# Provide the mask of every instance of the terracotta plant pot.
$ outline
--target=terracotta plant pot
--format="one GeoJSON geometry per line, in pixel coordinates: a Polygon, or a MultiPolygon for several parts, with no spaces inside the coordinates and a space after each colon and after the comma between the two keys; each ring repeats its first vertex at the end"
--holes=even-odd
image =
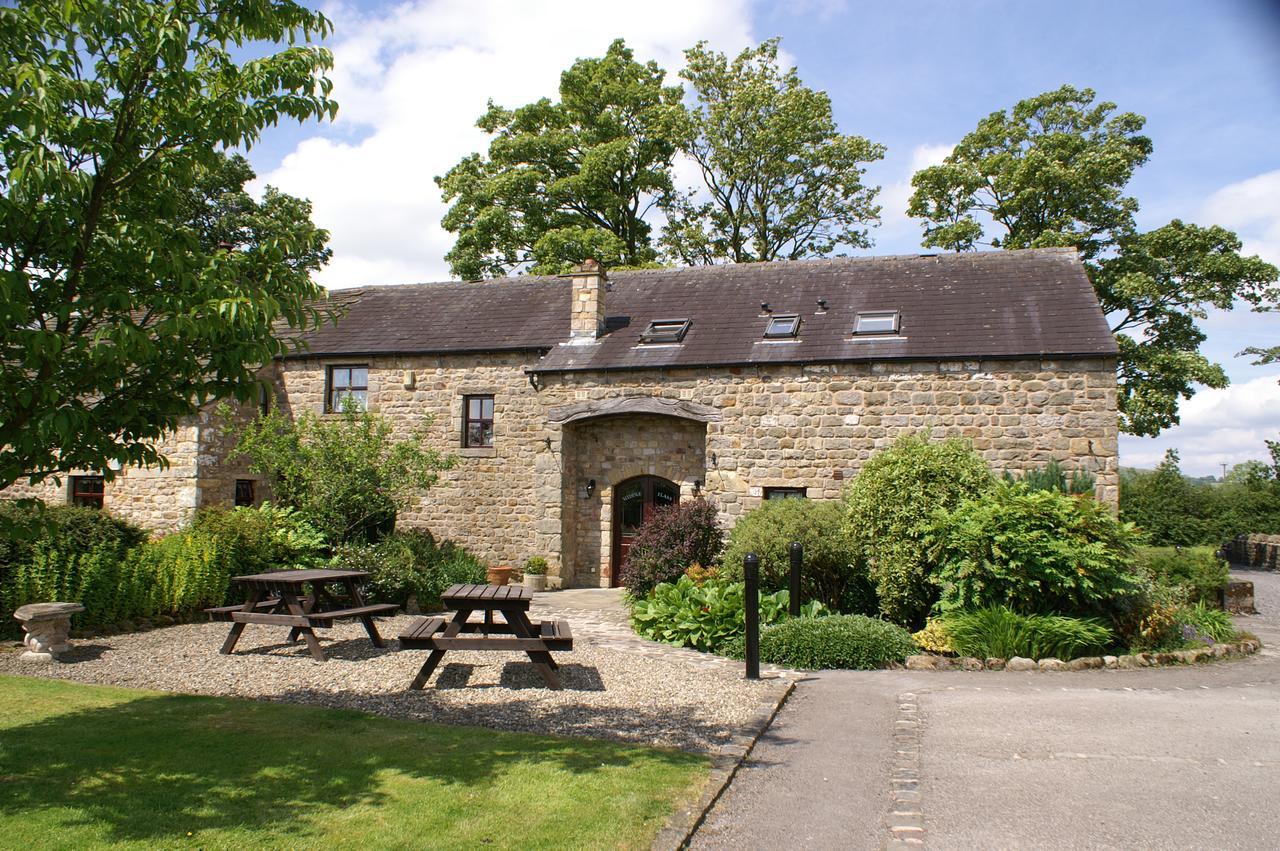
{"type": "Polygon", "coordinates": [[[487,569],[487,580],[489,584],[497,586],[504,586],[508,584],[511,578],[512,568],[508,566],[494,566],[487,569]]]}

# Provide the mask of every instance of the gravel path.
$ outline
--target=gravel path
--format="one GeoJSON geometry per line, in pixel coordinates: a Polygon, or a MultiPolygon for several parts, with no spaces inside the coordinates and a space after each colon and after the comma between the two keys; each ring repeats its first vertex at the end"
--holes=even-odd
{"type": "MultiPolygon", "coordinates": [[[[694,664],[678,653],[667,659],[638,644],[630,651],[613,636],[594,638],[589,624],[574,623],[575,651],[556,654],[565,688],[560,692],[545,688],[524,653],[450,652],[425,690],[410,692],[406,687],[426,657],[427,651],[397,651],[394,639],[413,619],[404,617],[378,619],[380,634],[389,638],[386,649],[374,648],[358,623],[340,623],[332,629],[317,631],[329,662],[313,663],[303,644],[284,644],[285,628],[249,625],[232,657],[217,653],[227,631],[226,623],[188,624],[139,633],[75,641],[61,664],[22,663],[17,652],[0,652],[0,672],[178,692],[258,698],[362,710],[396,717],[542,733],[595,737],[713,752],[726,744],[765,702],[775,702],[787,685],[782,679],[745,682],[739,666],[694,664]]],[[[544,603],[534,617],[556,611],[544,603]]]]}

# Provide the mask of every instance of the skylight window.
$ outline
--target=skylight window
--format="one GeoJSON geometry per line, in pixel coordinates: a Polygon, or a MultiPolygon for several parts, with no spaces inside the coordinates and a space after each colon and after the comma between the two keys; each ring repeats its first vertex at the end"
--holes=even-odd
{"type": "Polygon", "coordinates": [[[800,316],[792,314],[780,314],[769,317],[764,335],[765,339],[778,339],[793,338],[797,335],[800,324],[800,316]]]}
{"type": "Polygon", "coordinates": [[[641,335],[641,342],[646,344],[667,343],[679,343],[685,335],[691,324],[690,320],[686,318],[668,319],[653,320],[641,335]]]}
{"type": "Polygon", "coordinates": [[[896,311],[857,312],[854,330],[854,334],[861,335],[894,334],[898,332],[900,314],[896,311]]]}

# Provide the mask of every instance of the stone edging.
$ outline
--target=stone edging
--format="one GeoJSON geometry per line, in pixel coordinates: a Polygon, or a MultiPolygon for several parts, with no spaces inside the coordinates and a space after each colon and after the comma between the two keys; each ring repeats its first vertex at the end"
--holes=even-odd
{"type": "Polygon", "coordinates": [[[914,692],[904,692],[898,696],[898,709],[894,723],[893,738],[894,752],[889,813],[887,817],[888,838],[886,849],[922,848],[925,843],[925,829],[920,779],[922,723],[917,696],[914,692]]]}
{"type": "Polygon", "coordinates": [[[1037,660],[1020,657],[1009,659],[964,657],[956,658],[932,654],[920,654],[907,657],[905,667],[909,670],[960,670],[971,671],[994,670],[1023,671],[1073,671],[1104,668],[1132,669],[1167,665],[1190,664],[1253,654],[1263,646],[1255,637],[1229,642],[1218,643],[1210,647],[1162,653],[1142,653],[1118,656],[1083,657],[1064,662],[1053,657],[1037,660]]]}
{"type": "Polygon", "coordinates": [[[785,689],[777,699],[763,702],[757,712],[730,743],[721,748],[713,757],[711,770],[703,793],[696,803],[673,814],[654,839],[651,848],[655,851],[676,851],[687,847],[709,812],[723,794],[758,740],[769,727],[795,689],[796,680],[788,679],[785,689]]]}

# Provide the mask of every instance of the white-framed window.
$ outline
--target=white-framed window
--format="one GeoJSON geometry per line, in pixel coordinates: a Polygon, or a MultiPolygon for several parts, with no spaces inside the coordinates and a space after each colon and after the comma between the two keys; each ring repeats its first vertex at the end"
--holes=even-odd
{"type": "Polygon", "coordinates": [[[853,333],[857,335],[894,334],[899,330],[900,315],[898,311],[867,311],[857,313],[853,333]]]}
{"type": "Polygon", "coordinates": [[[770,317],[766,325],[764,337],[768,339],[778,339],[793,338],[797,336],[801,321],[799,316],[795,314],[779,314],[770,317]]]}

